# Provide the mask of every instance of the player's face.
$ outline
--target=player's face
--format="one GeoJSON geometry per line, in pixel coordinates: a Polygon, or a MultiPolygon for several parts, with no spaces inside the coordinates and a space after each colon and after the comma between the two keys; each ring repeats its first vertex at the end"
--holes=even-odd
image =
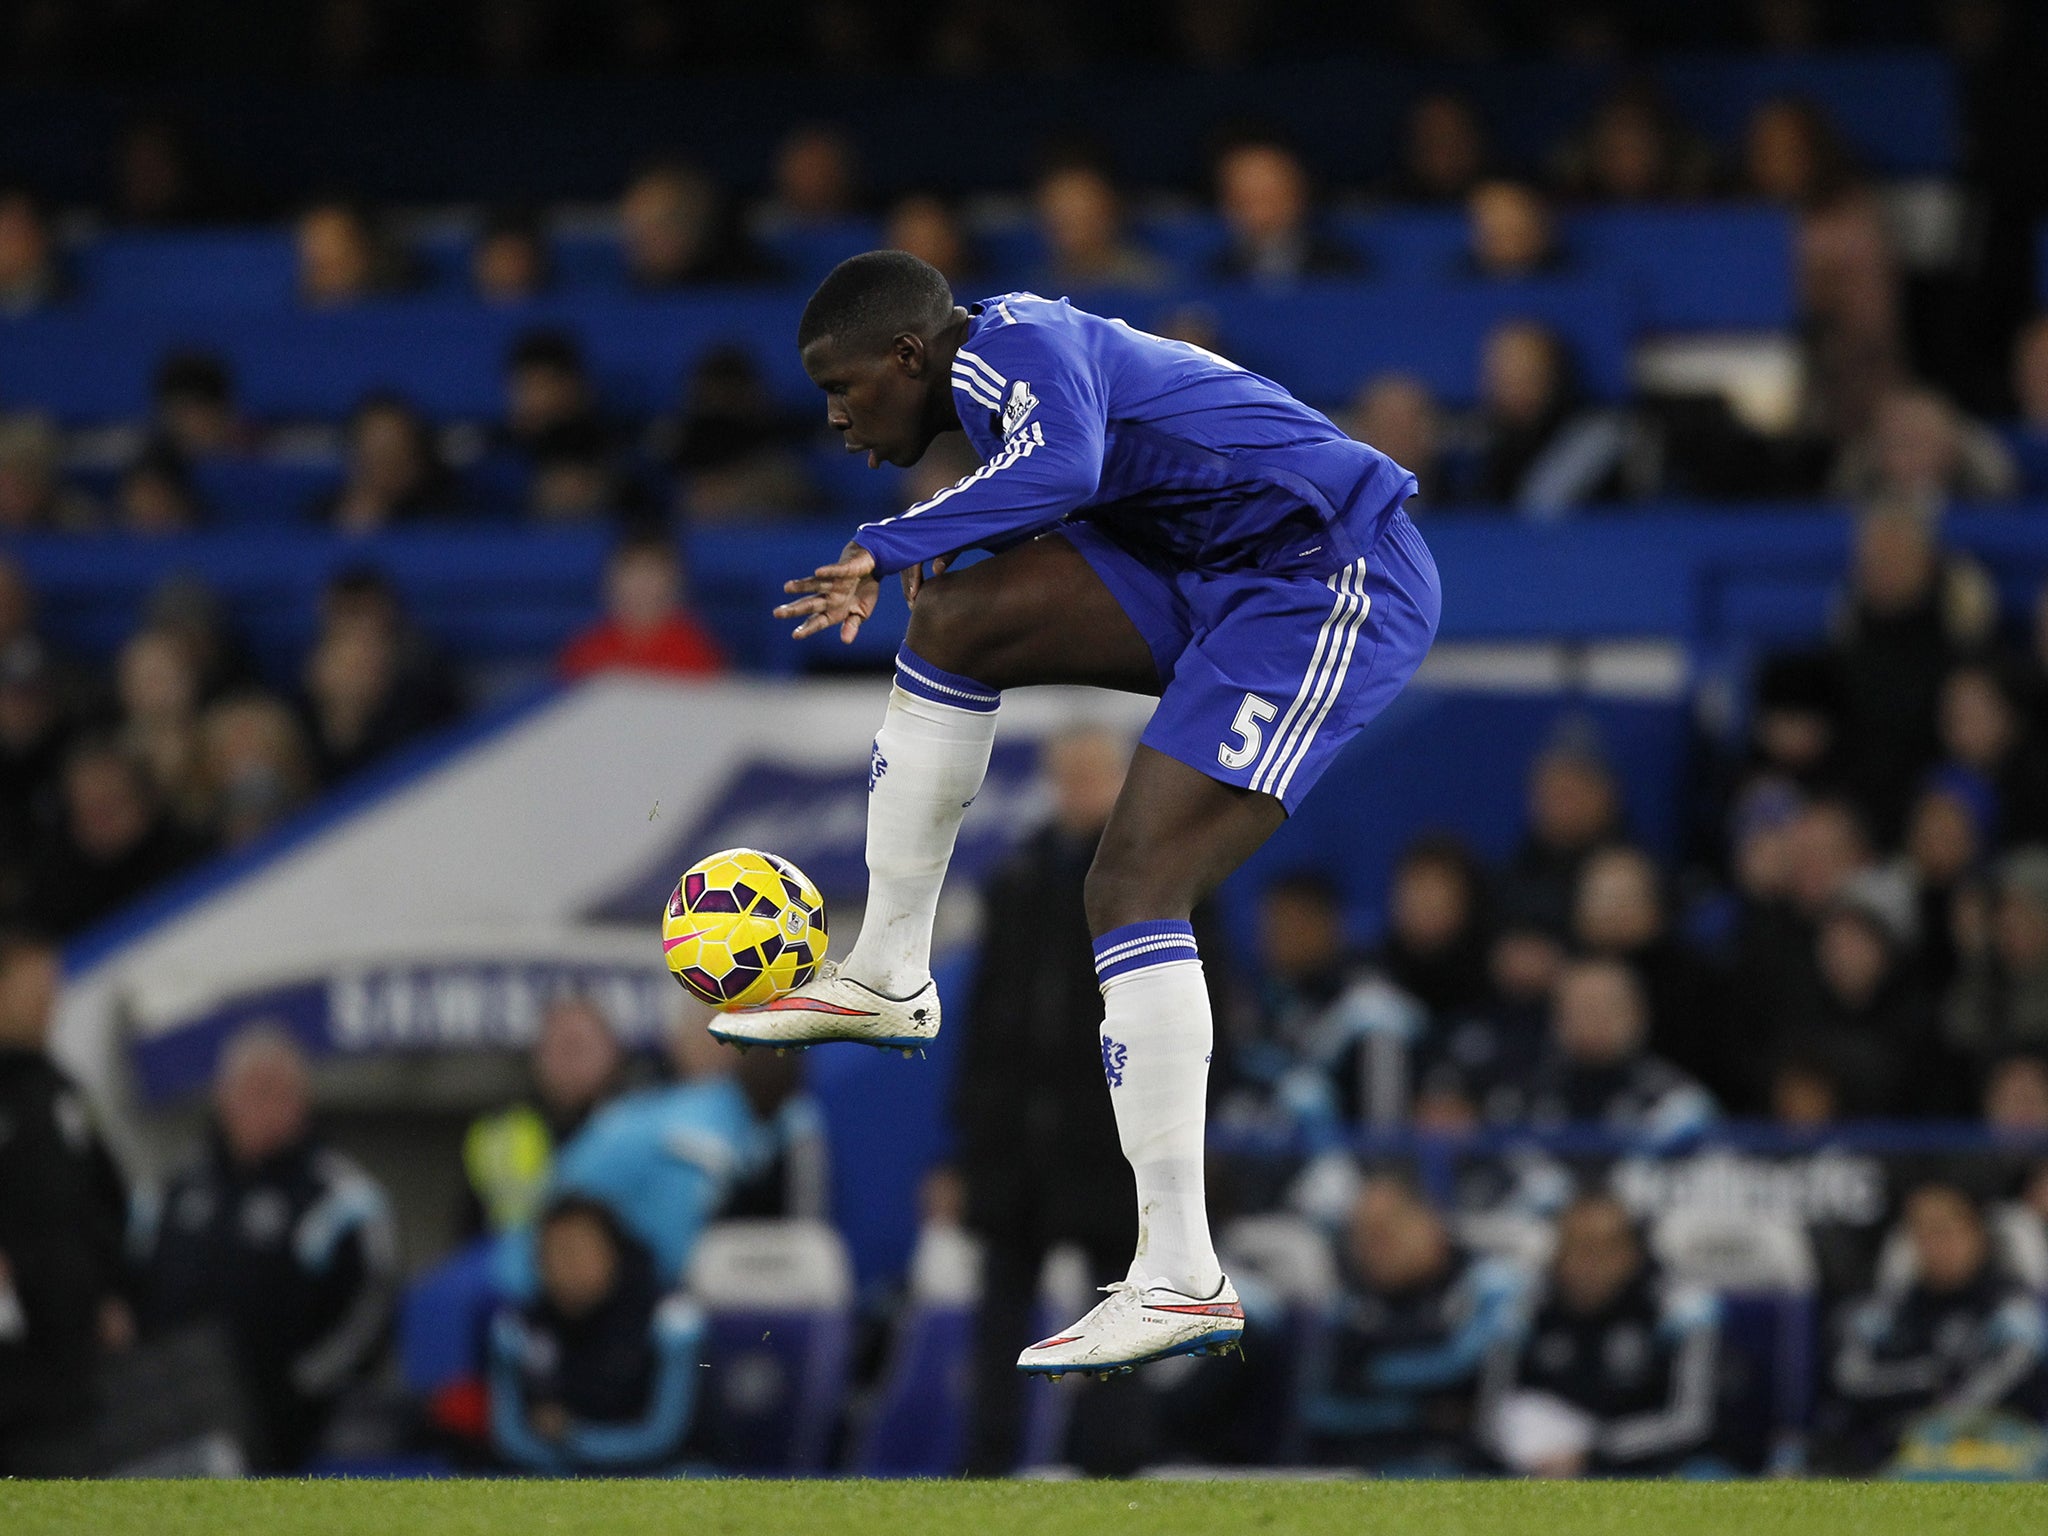
{"type": "Polygon", "coordinates": [[[886,462],[903,468],[917,463],[937,432],[930,424],[933,368],[922,338],[903,333],[878,353],[863,353],[824,336],[803,349],[802,360],[807,373],[826,395],[828,424],[841,435],[848,451],[866,453],[871,468],[886,462]]]}

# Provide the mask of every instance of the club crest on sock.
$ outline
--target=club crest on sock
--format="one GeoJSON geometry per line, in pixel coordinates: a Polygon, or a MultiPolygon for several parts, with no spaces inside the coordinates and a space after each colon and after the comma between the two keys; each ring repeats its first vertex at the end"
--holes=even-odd
{"type": "Polygon", "coordinates": [[[1124,1069],[1128,1058],[1128,1047],[1104,1035],[1100,1036],[1104,1071],[1108,1085],[1113,1088],[1122,1086],[1124,1069]]]}

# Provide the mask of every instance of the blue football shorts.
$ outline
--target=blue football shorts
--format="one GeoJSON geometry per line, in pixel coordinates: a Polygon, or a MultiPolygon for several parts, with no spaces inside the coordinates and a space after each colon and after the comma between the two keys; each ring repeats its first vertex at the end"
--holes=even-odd
{"type": "Polygon", "coordinates": [[[1367,556],[1333,567],[1309,550],[1282,569],[1221,572],[1193,569],[1085,520],[1057,529],[1087,560],[1150,645],[1163,690],[1142,742],[1218,780],[1274,795],[1291,814],[1343,746],[1390,703],[1423,661],[1441,615],[1438,576],[1431,554],[1405,511],[1394,511],[1367,556]]]}

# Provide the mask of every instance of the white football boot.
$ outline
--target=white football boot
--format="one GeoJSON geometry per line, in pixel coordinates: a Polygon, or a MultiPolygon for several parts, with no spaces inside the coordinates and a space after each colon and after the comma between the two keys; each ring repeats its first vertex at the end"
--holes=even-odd
{"type": "Polygon", "coordinates": [[[810,983],[771,1002],[716,1013],[708,1026],[714,1038],[742,1047],[800,1048],[835,1042],[851,1042],[900,1051],[908,1058],[937,1035],[942,1015],[935,982],[930,980],[916,993],[905,999],[890,998],[841,973],[837,961],[825,960],[810,983]]]}
{"type": "Polygon", "coordinates": [[[1140,1286],[1124,1280],[1101,1288],[1109,1295],[1071,1328],[1024,1349],[1017,1362],[1019,1371],[1055,1379],[1070,1371],[1099,1375],[1104,1379],[1151,1361],[1192,1353],[1224,1354],[1240,1348],[1245,1316],[1238,1295],[1226,1276],[1212,1297],[1193,1297],[1161,1285],[1140,1286]]]}

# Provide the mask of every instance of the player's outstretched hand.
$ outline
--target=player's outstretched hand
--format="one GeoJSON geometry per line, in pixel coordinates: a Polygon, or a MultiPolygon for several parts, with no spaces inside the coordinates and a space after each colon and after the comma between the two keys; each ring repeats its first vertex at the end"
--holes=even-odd
{"type": "Polygon", "coordinates": [[[849,543],[836,563],[819,567],[812,576],[786,581],[784,591],[801,596],[774,609],[775,617],[802,619],[792,636],[799,641],[836,624],[843,643],[852,643],[864,621],[872,615],[880,592],[873,555],[857,544],[849,543]]]}
{"type": "MultiPolygon", "coordinates": [[[[917,596],[927,578],[921,562],[906,568],[900,573],[906,605],[914,605],[917,596]]],[[[956,551],[938,557],[931,562],[930,577],[936,577],[944,573],[958,558],[962,551],[956,551]]]]}

